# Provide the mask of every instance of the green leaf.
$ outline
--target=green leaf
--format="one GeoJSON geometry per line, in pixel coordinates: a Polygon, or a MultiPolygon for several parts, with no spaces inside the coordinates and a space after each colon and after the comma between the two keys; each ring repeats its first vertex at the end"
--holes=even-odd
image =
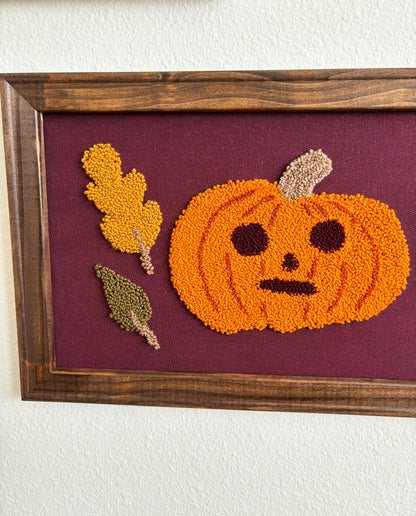
{"type": "Polygon", "coordinates": [[[140,287],[129,280],[117,274],[112,270],[97,263],[95,266],[97,276],[102,280],[106,299],[109,307],[111,311],[110,316],[124,329],[128,331],[137,331],[137,326],[133,323],[131,313],[133,312],[140,323],[145,325],[150,318],[152,313],[151,306],[148,297],[140,287]]]}

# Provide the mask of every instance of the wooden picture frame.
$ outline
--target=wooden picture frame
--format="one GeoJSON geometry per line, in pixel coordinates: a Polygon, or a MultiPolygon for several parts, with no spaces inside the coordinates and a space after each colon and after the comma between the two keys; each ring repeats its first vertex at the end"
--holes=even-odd
{"type": "Polygon", "coordinates": [[[84,402],[237,409],[298,411],[403,416],[416,416],[416,381],[374,379],[311,377],[290,377],[265,375],[204,373],[177,373],[156,371],[79,369],[57,368],[55,364],[53,315],[43,135],[43,113],[98,113],[267,111],[416,110],[416,69],[381,69],[376,70],[349,70],[167,73],[19,74],[2,75],[1,88],[12,239],[22,398],[26,400],[84,402]]]}

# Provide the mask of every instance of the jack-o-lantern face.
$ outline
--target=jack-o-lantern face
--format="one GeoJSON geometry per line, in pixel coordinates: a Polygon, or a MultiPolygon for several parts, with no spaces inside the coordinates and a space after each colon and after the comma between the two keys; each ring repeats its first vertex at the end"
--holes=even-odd
{"type": "Polygon", "coordinates": [[[304,327],[319,328],[326,324],[365,320],[374,316],[389,305],[405,287],[409,268],[408,251],[405,238],[394,212],[381,202],[358,195],[353,196],[330,194],[310,195],[295,181],[288,182],[288,177],[309,168],[313,160],[321,164],[320,179],[330,172],[330,162],[320,151],[312,151],[291,164],[279,184],[259,179],[229,183],[212,188],[194,197],[177,222],[172,235],[170,261],[173,283],[185,305],[206,324],[222,333],[233,333],[242,330],[271,328],[281,332],[290,332],[304,327]],[[328,167],[329,161],[329,170],[322,172],[322,163],[328,167]]]}

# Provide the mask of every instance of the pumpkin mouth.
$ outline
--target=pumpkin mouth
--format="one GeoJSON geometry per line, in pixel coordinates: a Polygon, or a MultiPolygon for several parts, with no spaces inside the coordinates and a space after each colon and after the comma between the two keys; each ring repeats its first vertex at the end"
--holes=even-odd
{"type": "Polygon", "coordinates": [[[313,283],[294,280],[283,280],[276,278],[272,279],[268,279],[260,281],[259,287],[264,290],[268,290],[272,292],[285,293],[292,295],[306,295],[308,296],[317,293],[317,288],[313,283]]]}

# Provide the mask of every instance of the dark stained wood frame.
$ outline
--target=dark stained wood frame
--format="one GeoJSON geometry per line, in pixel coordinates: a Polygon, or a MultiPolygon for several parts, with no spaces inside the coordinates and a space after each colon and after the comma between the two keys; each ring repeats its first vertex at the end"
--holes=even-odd
{"type": "Polygon", "coordinates": [[[416,381],[401,381],[339,378],[297,377],[233,374],[212,374],[56,368],[54,353],[54,337],[43,136],[43,113],[66,112],[81,113],[207,111],[416,110],[416,69],[380,69],[376,70],[349,70],[163,73],[57,74],[13,74],[1,76],[1,88],[12,239],[21,377],[22,399],[29,400],[61,401],[240,409],[301,411],[402,416],[416,416],[416,381]]]}

